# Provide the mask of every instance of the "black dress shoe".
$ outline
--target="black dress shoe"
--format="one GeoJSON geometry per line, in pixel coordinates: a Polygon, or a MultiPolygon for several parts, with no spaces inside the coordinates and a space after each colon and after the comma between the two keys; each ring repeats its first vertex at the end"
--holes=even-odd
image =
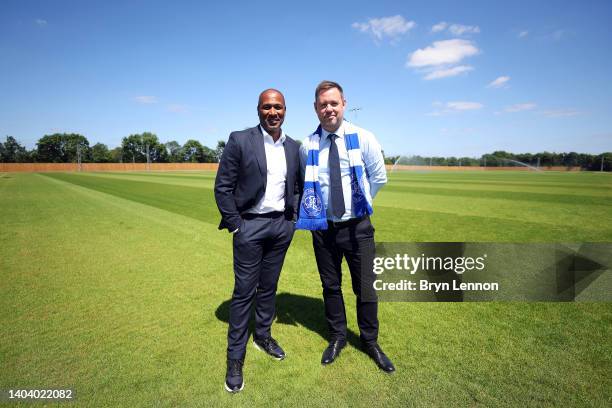
{"type": "Polygon", "coordinates": [[[224,385],[226,390],[231,393],[236,393],[242,390],[244,386],[242,371],[244,360],[242,359],[227,359],[227,370],[225,383],[224,385]]]}
{"type": "Polygon", "coordinates": [[[323,353],[321,363],[325,365],[331,364],[339,355],[341,351],[346,345],[346,340],[335,340],[330,342],[328,346],[323,353]]]}
{"type": "Polygon", "coordinates": [[[283,360],[286,355],[282,348],[278,344],[272,337],[262,339],[258,339],[254,338],[253,342],[256,348],[265,352],[277,360],[283,360]]]}
{"type": "Polygon", "coordinates": [[[385,354],[377,343],[373,343],[373,344],[365,346],[365,350],[368,355],[374,360],[378,367],[387,373],[391,373],[395,371],[395,367],[390,360],[385,354]]]}

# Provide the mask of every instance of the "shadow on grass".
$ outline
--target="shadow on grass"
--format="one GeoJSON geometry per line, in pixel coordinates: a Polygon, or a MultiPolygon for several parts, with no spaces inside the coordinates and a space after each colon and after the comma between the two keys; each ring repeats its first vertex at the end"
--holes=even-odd
{"type": "MultiPolygon", "coordinates": [[[[288,293],[279,293],[276,298],[276,324],[286,324],[295,326],[299,325],[317,334],[324,339],[328,340],[328,333],[324,310],[324,305],[322,299],[288,293]]],[[[231,300],[225,300],[217,309],[215,313],[216,317],[220,320],[227,323],[229,322],[229,310],[231,300]]],[[[358,334],[349,329],[347,331],[347,342],[355,348],[361,351],[361,343],[358,334]]],[[[249,333],[254,333],[254,311],[252,311],[249,326],[249,333]]]]}

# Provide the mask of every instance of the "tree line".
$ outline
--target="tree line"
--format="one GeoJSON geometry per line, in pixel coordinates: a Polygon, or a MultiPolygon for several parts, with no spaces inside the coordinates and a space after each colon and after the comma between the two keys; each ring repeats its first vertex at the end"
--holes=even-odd
{"type": "MultiPolygon", "coordinates": [[[[34,149],[28,150],[12,136],[7,136],[4,143],[0,142],[0,162],[10,163],[14,162],[69,163],[80,162],[105,163],[144,163],[148,162],[163,163],[189,162],[208,163],[218,163],[225,146],[225,141],[219,141],[214,150],[193,139],[188,140],[182,145],[175,141],[161,143],[155,134],[148,132],[139,134],[133,134],[123,138],[120,146],[110,149],[104,144],[100,143],[90,146],[88,139],[83,135],[71,133],[58,133],[46,135],[39,139],[34,149]]],[[[385,157],[385,164],[449,166],[484,166],[489,167],[523,165],[538,167],[560,166],[569,167],[580,167],[586,170],[601,171],[612,171],[612,151],[596,155],[572,152],[566,153],[545,152],[516,154],[504,151],[496,151],[491,153],[484,154],[478,158],[468,157],[391,156],[385,157]]]]}
{"type": "Polygon", "coordinates": [[[28,150],[23,146],[12,136],[7,136],[4,143],[0,142],[0,162],[11,163],[75,163],[79,161],[83,163],[169,163],[182,162],[213,163],[218,162],[225,145],[224,141],[219,140],[215,149],[202,145],[199,141],[191,139],[181,145],[176,141],[161,143],[155,134],[148,132],[133,134],[123,138],[120,146],[110,149],[104,143],[97,143],[91,146],[87,138],[83,135],[72,133],[58,133],[46,135],[39,139],[34,149],[28,150]]]}
{"type": "Polygon", "coordinates": [[[547,167],[551,166],[574,167],[579,167],[585,170],[599,171],[603,168],[604,171],[612,171],[612,152],[608,152],[597,155],[572,152],[566,153],[544,152],[532,154],[528,153],[516,154],[504,151],[494,151],[496,152],[484,154],[478,158],[470,157],[449,157],[409,156],[391,156],[385,157],[385,164],[418,165],[445,166],[456,166],[497,167],[516,166],[547,167]]]}

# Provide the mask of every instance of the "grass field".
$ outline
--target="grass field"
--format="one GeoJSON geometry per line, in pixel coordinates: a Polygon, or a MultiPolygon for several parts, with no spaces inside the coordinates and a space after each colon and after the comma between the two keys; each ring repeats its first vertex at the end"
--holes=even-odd
{"type": "MultiPolygon", "coordinates": [[[[383,375],[359,348],[353,296],[345,272],[345,289],[350,332],[349,345],[337,362],[327,368],[320,365],[320,356],[327,343],[320,285],[308,232],[297,231],[281,275],[273,334],[288,354],[286,361],[273,361],[249,345],[245,366],[245,391],[234,396],[223,391],[228,306],[233,284],[230,234],[216,230],[219,218],[213,195],[214,173],[51,173],[47,174],[0,174],[0,323],[2,328],[0,388],[74,387],[78,406],[354,406],[611,406],[612,402],[612,303],[381,303],[379,315],[381,322],[380,343],[397,366],[395,375],[383,375]]],[[[606,242],[612,242],[612,175],[593,173],[457,172],[449,173],[390,173],[390,181],[375,200],[376,241],[606,242]]]]}

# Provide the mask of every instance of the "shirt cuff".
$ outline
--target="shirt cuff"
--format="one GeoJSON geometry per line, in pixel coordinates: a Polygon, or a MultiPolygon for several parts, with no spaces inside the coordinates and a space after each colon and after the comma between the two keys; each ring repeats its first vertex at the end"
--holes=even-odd
{"type": "Polygon", "coordinates": [[[380,189],[381,187],[385,185],[385,183],[375,183],[371,182],[370,187],[370,194],[372,198],[373,199],[376,195],[380,189]]]}

